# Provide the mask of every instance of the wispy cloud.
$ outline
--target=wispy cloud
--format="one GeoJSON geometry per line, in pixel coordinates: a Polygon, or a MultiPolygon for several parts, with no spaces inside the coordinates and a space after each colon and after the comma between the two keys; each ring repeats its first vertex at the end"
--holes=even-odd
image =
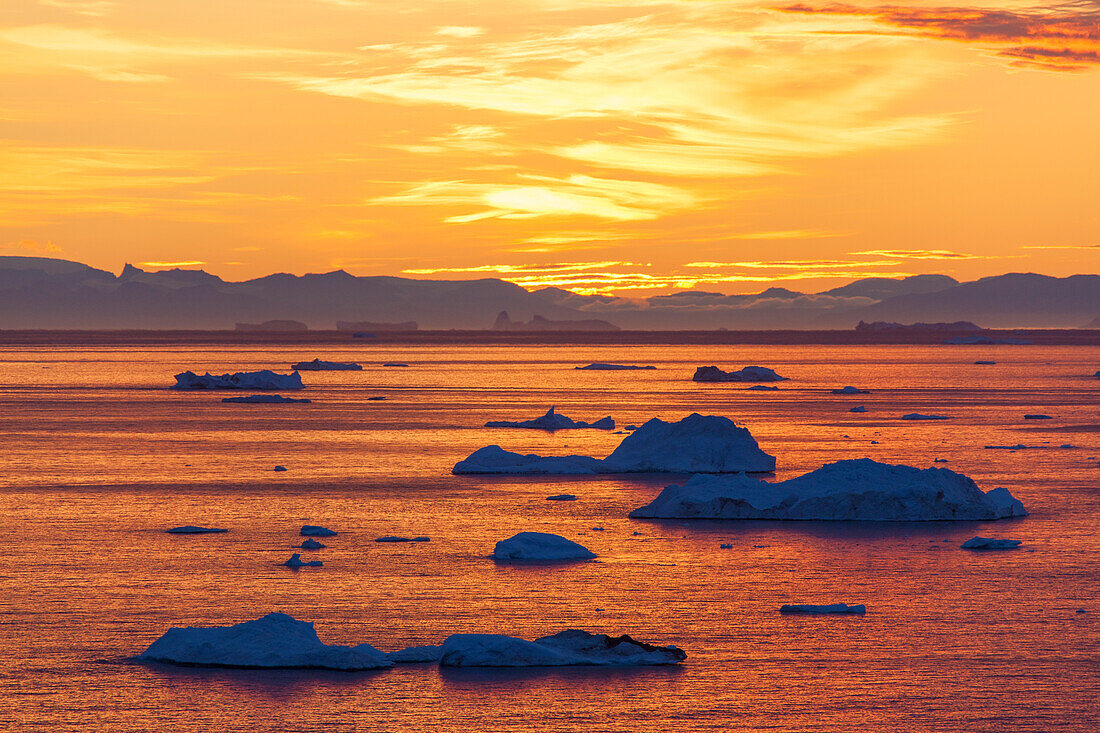
{"type": "Polygon", "coordinates": [[[867,250],[848,253],[857,256],[878,256],[896,259],[937,260],[964,260],[995,259],[991,256],[962,253],[946,250],[925,250],[867,250]]]}
{"type": "Polygon", "coordinates": [[[706,269],[753,269],[776,270],[800,270],[811,271],[836,268],[850,270],[854,268],[871,267],[882,267],[897,266],[899,262],[892,260],[859,261],[843,260],[792,260],[790,261],[751,261],[729,262],[689,262],[683,266],[688,267],[706,269]]]}

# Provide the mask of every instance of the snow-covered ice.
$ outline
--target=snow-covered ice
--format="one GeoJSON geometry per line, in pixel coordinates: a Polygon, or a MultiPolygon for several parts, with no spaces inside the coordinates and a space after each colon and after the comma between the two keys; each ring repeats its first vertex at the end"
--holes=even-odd
{"type": "Polygon", "coordinates": [[[865,458],[831,463],[809,473],[784,481],[768,483],[740,474],[725,476],[694,475],[686,484],[669,486],[651,503],[630,513],[632,518],[697,519],[853,520],[876,521],[988,520],[1027,515],[1023,507],[1003,486],[984,493],[968,477],[945,468],[918,469],[914,467],[881,463],[865,458]]]}
{"type": "Polygon", "coordinates": [[[208,373],[201,376],[189,371],[175,375],[177,382],[172,388],[182,390],[244,389],[255,390],[295,390],[304,388],[300,375],[296,371],[289,375],[278,374],[268,369],[254,372],[240,372],[231,374],[215,375],[208,373]]]}
{"type": "Polygon", "coordinates": [[[551,431],[570,429],[583,429],[588,428],[606,430],[613,430],[616,422],[608,416],[591,423],[573,420],[556,412],[556,408],[552,406],[545,414],[537,418],[523,421],[490,421],[485,423],[485,427],[496,428],[514,428],[537,429],[551,431]]]}
{"type": "Polygon", "coordinates": [[[932,414],[910,413],[902,416],[900,419],[909,421],[932,420],[944,420],[951,418],[948,416],[932,414]]]}
{"type": "Polygon", "coordinates": [[[200,534],[225,533],[230,530],[222,528],[213,528],[187,525],[173,528],[166,530],[167,533],[176,534],[200,534]]]}
{"type": "Polygon", "coordinates": [[[322,526],[308,525],[303,525],[300,530],[300,536],[319,536],[323,537],[330,536],[334,536],[338,534],[337,532],[322,526]]]}
{"type": "Polygon", "coordinates": [[[594,559],[597,555],[579,544],[558,535],[539,532],[521,532],[508,539],[497,542],[493,554],[493,560],[504,563],[534,563],[563,562],[594,559]]]}
{"type": "Polygon", "coordinates": [[[726,372],[715,366],[704,366],[697,369],[691,380],[698,382],[765,382],[784,381],[789,378],[781,376],[769,368],[757,366],[746,366],[739,370],[726,372]]]}
{"type": "Polygon", "coordinates": [[[868,390],[862,390],[854,386],[849,385],[842,388],[831,390],[831,394],[842,395],[868,394],[868,390]]]}
{"type": "Polygon", "coordinates": [[[981,550],[1008,550],[1018,548],[1023,542],[1019,540],[987,538],[976,536],[964,542],[961,546],[962,549],[981,550]]]}
{"type": "Polygon", "coordinates": [[[252,668],[293,668],[351,670],[366,670],[386,668],[393,665],[383,654],[356,647],[323,644],[319,639],[312,623],[299,621],[283,613],[271,613],[261,618],[225,627],[198,627],[172,628],[148,647],[136,659],[187,665],[252,668]]]}
{"type": "Polygon", "coordinates": [[[362,367],[359,363],[324,361],[317,358],[312,360],[300,362],[292,365],[291,368],[295,370],[318,371],[361,371],[362,367]]]}
{"type": "Polygon", "coordinates": [[[585,366],[573,367],[577,370],[617,371],[628,370],[655,370],[657,367],[650,365],[628,365],[605,363],[592,363],[585,366]]]}
{"type": "Polygon", "coordinates": [[[850,605],[842,603],[824,604],[820,605],[810,604],[786,604],[780,607],[780,613],[795,614],[856,614],[860,615],[865,614],[866,608],[864,604],[850,605]]]}
{"type": "Polygon", "coordinates": [[[302,403],[311,403],[311,399],[305,398],[299,399],[286,397],[276,394],[256,394],[254,395],[222,398],[221,402],[226,403],[251,404],[279,404],[302,403]]]}
{"type": "Polygon", "coordinates": [[[624,439],[605,460],[585,456],[545,457],[532,454],[524,455],[507,451],[495,445],[479,449],[451,469],[456,474],[577,474],[581,475],[623,473],[694,473],[769,472],[775,469],[775,458],[762,451],[748,430],[721,416],[705,416],[694,413],[672,424],[654,417],[624,439]]]}
{"type": "Polygon", "coordinates": [[[530,641],[508,636],[491,634],[457,634],[447,638],[442,647],[441,666],[460,667],[526,667],[549,666],[645,666],[678,664],[686,658],[686,653],[674,646],[656,646],[636,641],[627,635],[616,637],[577,630],[569,630],[530,641]]]}
{"type": "Polygon", "coordinates": [[[283,563],[286,567],[294,568],[309,567],[320,567],[324,565],[321,560],[305,561],[301,560],[299,553],[293,553],[290,559],[283,563]]]}

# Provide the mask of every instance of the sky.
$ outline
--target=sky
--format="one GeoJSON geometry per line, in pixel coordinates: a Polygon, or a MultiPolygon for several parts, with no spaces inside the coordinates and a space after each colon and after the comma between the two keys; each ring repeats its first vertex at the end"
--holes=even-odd
{"type": "Polygon", "coordinates": [[[774,285],[810,293],[860,277],[942,273],[965,279],[1022,270],[1061,276],[1100,269],[1100,1],[877,4],[724,0],[201,0],[5,0],[0,6],[0,254],[67,258],[116,272],[128,261],[144,268],[201,267],[228,280],[344,269],[354,274],[453,279],[502,277],[529,288],[548,286],[641,297],[689,288],[728,293],[755,292],[774,285]]]}

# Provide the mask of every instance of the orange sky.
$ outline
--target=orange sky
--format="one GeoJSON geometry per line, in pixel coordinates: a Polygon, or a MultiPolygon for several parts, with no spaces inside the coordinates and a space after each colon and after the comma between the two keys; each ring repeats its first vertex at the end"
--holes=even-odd
{"type": "Polygon", "coordinates": [[[643,295],[688,287],[751,293],[771,284],[816,291],[862,276],[941,272],[965,279],[1015,270],[1063,275],[1100,269],[1100,0],[1039,4],[1007,0],[968,5],[655,0],[386,0],[9,0],[0,5],[0,254],[59,256],[117,272],[123,263],[188,263],[236,281],[273,272],[330,271],[450,278],[501,277],[526,285],[643,295]]]}

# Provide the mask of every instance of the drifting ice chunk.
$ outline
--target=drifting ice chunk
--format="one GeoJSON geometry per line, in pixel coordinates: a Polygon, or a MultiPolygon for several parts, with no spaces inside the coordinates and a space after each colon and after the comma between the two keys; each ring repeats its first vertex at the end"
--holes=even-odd
{"type": "Polygon", "coordinates": [[[558,495],[553,495],[546,497],[546,500],[555,501],[574,501],[578,499],[577,495],[567,494],[560,494],[558,495]]]}
{"type": "Polygon", "coordinates": [[[951,418],[948,416],[929,414],[911,413],[903,415],[900,419],[913,421],[916,420],[944,420],[951,418]]]}
{"type": "Polygon", "coordinates": [[[813,604],[786,604],[780,607],[780,613],[797,614],[865,614],[866,609],[864,604],[852,605],[841,603],[836,604],[815,605],[813,604]]]}
{"type": "Polygon", "coordinates": [[[530,563],[563,562],[594,559],[596,555],[581,545],[558,535],[539,532],[521,532],[508,539],[497,542],[493,554],[494,561],[506,563],[530,563]]]}
{"type": "Polygon", "coordinates": [[[592,363],[585,366],[575,367],[576,370],[595,370],[608,371],[631,370],[655,370],[656,366],[648,365],[643,366],[635,365],[627,365],[603,363],[592,363]]]}
{"type": "Polygon", "coordinates": [[[298,547],[301,549],[306,549],[311,550],[318,549],[322,549],[327,546],[322,543],[312,539],[307,539],[298,547]]]}
{"type": "Polygon", "coordinates": [[[868,390],[862,390],[856,387],[850,385],[839,389],[830,390],[832,394],[841,395],[868,394],[868,390]]]}
{"type": "Polygon", "coordinates": [[[961,549],[982,550],[1009,550],[1018,548],[1023,542],[1019,540],[1003,539],[985,538],[976,536],[968,540],[961,545],[961,549]]]}
{"type": "Polygon", "coordinates": [[[455,474],[575,474],[579,475],[600,473],[602,462],[598,459],[585,456],[543,457],[533,454],[524,455],[507,451],[496,445],[492,445],[480,449],[455,465],[451,472],[455,474]]]}
{"type": "Polygon", "coordinates": [[[300,536],[334,536],[338,534],[337,532],[322,526],[304,525],[300,531],[300,536]]]}
{"type": "Polygon", "coordinates": [[[320,371],[362,371],[362,366],[356,363],[344,362],[336,362],[324,361],[316,358],[311,361],[298,362],[290,367],[295,370],[320,371]]]}
{"type": "Polygon", "coordinates": [[[607,430],[613,430],[616,422],[610,417],[606,417],[591,423],[576,421],[555,412],[556,407],[552,406],[544,415],[534,419],[523,421],[490,421],[485,423],[485,427],[496,428],[517,428],[538,429],[552,431],[566,429],[578,429],[589,428],[607,430]]]}
{"type": "Polygon", "coordinates": [[[375,539],[376,542],[389,543],[414,542],[429,542],[431,538],[424,536],[419,536],[411,538],[399,536],[384,536],[375,539]]]}
{"type": "Polygon", "coordinates": [[[285,466],[280,465],[276,465],[273,469],[273,471],[278,472],[284,472],[288,470],[285,466]]]}
{"type": "Polygon", "coordinates": [[[434,663],[439,661],[442,655],[443,645],[426,645],[420,646],[410,647],[387,654],[389,661],[400,664],[421,663],[434,663]]]}
{"type": "Polygon", "coordinates": [[[387,362],[382,364],[383,367],[409,367],[409,364],[405,363],[397,362],[387,362]]]}
{"type": "Polygon", "coordinates": [[[1025,420],[1040,420],[1053,419],[1051,416],[1043,414],[1025,414],[1024,417],[1025,420]]]}
{"type": "Polygon", "coordinates": [[[222,398],[221,402],[226,403],[255,404],[259,403],[264,404],[311,403],[311,399],[298,399],[285,397],[281,395],[273,395],[257,394],[247,396],[222,398]]]}
{"type": "Polygon", "coordinates": [[[140,654],[136,659],[187,665],[252,668],[302,668],[346,670],[366,670],[390,667],[392,663],[377,651],[371,653],[365,649],[323,644],[318,637],[312,623],[300,621],[281,613],[271,613],[262,618],[226,627],[200,627],[172,628],[140,654]]]}
{"type": "Polygon", "coordinates": [[[177,383],[171,388],[182,390],[232,389],[267,390],[292,390],[305,388],[297,371],[289,375],[278,374],[269,370],[262,370],[254,372],[240,372],[232,374],[216,375],[207,374],[200,376],[188,370],[175,376],[177,383]]]}
{"type": "Polygon", "coordinates": [[[1027,515],[1025,509],[1005,488],[998,488],[984,494],[970,478],[945,468],[918,469],[910,466],[884,464],[868,459],[838,461],[793,479],[769,484],[741,474],[729,476],[694,476],[686,484],[669,486],[651,503],[630,513],[635,518],[690,519],[741,519],[887,521],[988,520],[1027,515]]]}
{"type": "Polygon", "coordinates": [[[678,664],[686,658],[686,653],[674,646],[655,646],[636,641],[628,636],[612,637],[602,634],[592,634],[579,630],[568,630],[552,636],[543,637],[532,642],[508,636],[487,634],[457,634],[450,637],[443,643],[440,666],[474,667],[591,666],[645,666],[678,664]]]}
{"type": "Polygon", "coordinates": [[[726,372],[715,366],[698,367],[691,381],[702,382],[765,382],[784,381],[788,379],[779,375],[772,369],[758,366],[747,366],[737,371],[726,372]]]}
{"type": "Polygon", "coordinates": [[[779,387],[760,384],[756,384],[746,388],[747,390],[752,391],[779,391],[779,387]]]}
{"type": "Polygon", "coordinates": [[[211,528],[196,526],[181,526],[166,530],[167,533],[176,534],[199,534],[220,533],[224,533],[228,532],[228,529],[220,528],[211,528]]]}
{"type": "Polygon", "coordinates": [[[324,565],[321,560],[307,561],[302,561],[299,553],[293,553],[290,559],[285,562],[284,565],[291,568],[312,567],[320,567],[324,565]]]}
{"type": "Polygon", "coordinates": [[[987,360],[979,360],[974,362],[975,365],[993,365],[997,363],[995,361],[987,360]]]}
{"type": "Polygon", "coordinates": [[[856,413],[865,413],[867,410],[865,406],[857,406],[850,409],[849,412],[856,413]]]}

